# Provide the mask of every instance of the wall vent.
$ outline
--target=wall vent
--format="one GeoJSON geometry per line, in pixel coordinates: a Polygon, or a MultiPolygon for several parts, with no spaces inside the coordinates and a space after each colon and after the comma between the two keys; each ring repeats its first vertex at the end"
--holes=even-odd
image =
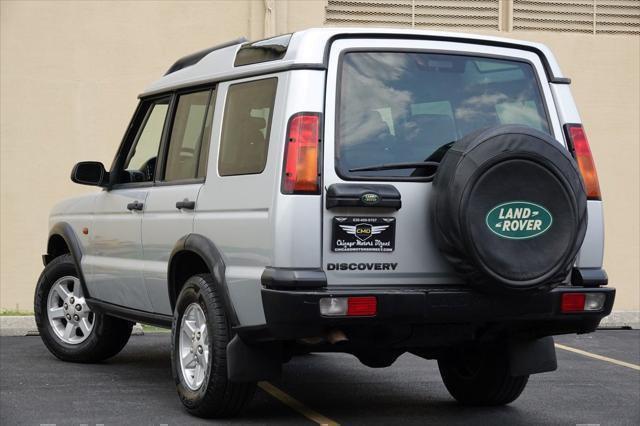
{"type": "Polygon", "coordinates": [[[328,0],[325,18],[325,23],[331,25],[398,26],[424,29],[431,28],[481,28],[499,30],[499,0],[334,0],[328,0]]]}
{"type": "Polygon", "coordinates": [[[534,31],[566,32],[600,34],[640,34],[640,0],[634,0],[530,0],[513,0],[513,30],[534,31]]]}
{"type": "Polygon", "coordinates": [[[462,29],[567,32],[591,34],[640,34],[640,0],[327,0],[325,24],[332,25],[363,26],[392,26],[409,28],[462,29]]]}

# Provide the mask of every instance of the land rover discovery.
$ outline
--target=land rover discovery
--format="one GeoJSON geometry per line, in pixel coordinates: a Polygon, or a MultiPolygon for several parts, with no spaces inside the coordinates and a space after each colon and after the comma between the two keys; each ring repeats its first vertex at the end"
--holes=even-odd
{"type": "Polygon", "coordinates": [[[44,344],[63,361],[97,362],[117,354],[127,344],[134,321],[172,329],[172,369],[179,397],[188,411],[202,417],[235,416],[250,399],[258,381],[277,377],[288,358],[308,352],[345,352],[373,368],[390,366],[404,352],[437,361],[445,385],[457,402],[474,405],[499,405],[513,402],[525,388],[529,375],[556,369],[553,335],[592,332],[612,308],[615,293],[603,269],[603,221],[601,195],[589,145],[566,78],[546,46],[511,39],[412,30],[323,28],[307,30],[254,42],[239,39],[182,58],[144,91],[109,170],[98,162],[79,162],[70,177],[76,183],[101,187],[100,191],[61,202],[52,211],[43,271],[34,294],[36,319],[44,344]]]}

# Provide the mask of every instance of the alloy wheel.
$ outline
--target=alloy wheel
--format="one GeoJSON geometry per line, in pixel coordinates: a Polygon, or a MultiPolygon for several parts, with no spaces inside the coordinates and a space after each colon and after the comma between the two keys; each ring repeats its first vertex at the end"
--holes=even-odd
{"type": "Polygon", "coordinates": [[[79,279],[72,276],[64,276],[56,281],[51,288],[49,292],[47,304],[47,316],[50,324],[57,337],[66,344],[76,345],[82,343],[88,338],[93,329],[95,321],[95,315],[91,310],[86,302],[79,279]]]}
{"type": "Polygon", "coordinates": [[[182,375],[188,388],[195,391],[201,387],[207,375],[209,364],[209,339],[204,311],[198,303],[193,303],[187,306],[180,325],[179,350],[180,364],[182,375]]]}

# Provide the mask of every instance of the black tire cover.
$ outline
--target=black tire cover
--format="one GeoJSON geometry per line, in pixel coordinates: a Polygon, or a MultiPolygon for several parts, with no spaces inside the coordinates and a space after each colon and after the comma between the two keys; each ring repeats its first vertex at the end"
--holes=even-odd
{"type": "Polygon", "coordinates": [[[550,135],[525,126],[507,125],[477,131],[454,143],[444,156],[434,180],[431,204],[436,242],[442,254],[470,284],[489,291],[519,291],[554,287],[567,278],[585,234],[587,225],[587,200],[581,176],[574,160],[568,151],[550,135]]]}

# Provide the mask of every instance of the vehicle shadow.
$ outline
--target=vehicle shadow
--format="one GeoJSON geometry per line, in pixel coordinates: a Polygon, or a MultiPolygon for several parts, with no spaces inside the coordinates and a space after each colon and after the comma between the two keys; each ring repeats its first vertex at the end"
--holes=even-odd
{"type": "Polygon", "coordinates": [[[436,362],[424,360],[412,355],[404,355],[391,367],[383,369],[372,369],[362,365],[353,356],[342,354],[312,354],[295,358],[285,366],[282,379],[274,383],[282,389],[316,411],[337,422],[347,424],[385,424],[400,423],[404,425],[419,424],[468,424],[473,423],[498,425],[535,424],[550,423],[548,412],[538,405],[534,410],[529,403],[522,404],[517,401],[511,405],[496,407],[467,407],[459,404],[449,395],[440,378],[436,362]]]}
{"type": "MultiPolygon", "coordinates": [[[[354,356],[343,354],[311,354],[297,357],[284,365],[282,379],[270,383],[313,410],[341,424],[470,424],[555,424],[604,423],[608,418],[593,383],[586,387],[584,374],[592,374],[594,365],[579,359],[574,362],[571,354],[559,353],[561,364],[558,372],[533,376],[521,397],[511,405],[500,407],[465,407],[458,404],[450,397],[440,378],[436,362],[405,354],[393,366],[383,369],[373,369],[363,366],[354,356]],[[566,410],[567,406],[580,407],[576,410],[566,410]]],[[[29,424],[48,423],[105,423],[122,424],[124,418],[128,424],[202,424],[209,423],[191,416],[184,410],[177,396],[170,366],[170,335],[166,333],[132,337],[130,342],[120,354],[104,362],[96,364],[73,364],[60,361],[48,352],[39,338],[17,338],[13,341],[3,340],[0,360],[3,418],[11,424],[18,424],[20,419],[29,424]],[[26,399],[15,393],[16,388],[31,395],[26,399]]],[[[309,422],[303,416],[259,388],[254,399],[239,418],[214,422],[220,424],[298,424],[309,422]]],[[[608,403],[626,407],[629,389],[638,389],[634,378],[611,369],[597,376],[598,381],[611,395],[608,403]]],[[[632,417],[637,408],[621,419],[632,417]]]]}
{"type": "MultiPolygon", "coordinates": [[[[340,354],[310,354],[297,357],[285,365],[282,379],[271,383],[310,408],[339,423],[348,424],[388,424],[401,421],[403,425],[418,424],[466,424],[470,422],[511,425],[539,423],[548,423],[550,419],[543,409],[532,410],[529,404],[522,405],[517,402],[512,405],[500,407],[465,407],[455,402],[449,395],[441,381],[435,362],[421,359],[412,355],[404,355],[392,367],[385,369],[372,369],[362,365],[352,355],[340,354]]],[[[137,338],[135,345],[130,345],[119,355],[104,363],[113,381],[120,383],[125,389],[151,386],[155,392],[136,396],[146,400],[148,404],[170,412],[190,424],[199,424],[200,420],[191,417],[182,409],[175,392],[175,386],[170,367],[170,334],[164,335],[150,335],[150,340],[137,338]]],[[[224,424],[271,423],[300,423],[305,418],[263,391],[259,388],[254,399],[238,419],[224,419],[224,424]]]]}

